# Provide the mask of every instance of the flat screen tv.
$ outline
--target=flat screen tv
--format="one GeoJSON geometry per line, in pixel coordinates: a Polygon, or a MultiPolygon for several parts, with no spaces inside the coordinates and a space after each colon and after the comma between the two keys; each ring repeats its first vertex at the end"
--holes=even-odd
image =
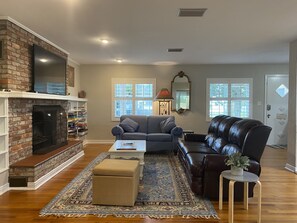
{"type": "Polygon", "coordinates": [[[33,81],[32,88],[33,92],[42,93],[61,95],[66,95],[66,72],[67,60],[37,45],[33,45],[33,81]]]}

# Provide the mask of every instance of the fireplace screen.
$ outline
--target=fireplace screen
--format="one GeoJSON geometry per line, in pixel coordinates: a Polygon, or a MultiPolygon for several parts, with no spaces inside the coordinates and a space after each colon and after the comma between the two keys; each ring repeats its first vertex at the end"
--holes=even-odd
{"type": "Polygon", "coordinates": [[[32,120],[33,128],[33,154],[44,154],[54,150],[62,146],[67,144],[67,119],[65,111],[60,105],[34,105],[33,108],[32,120]]]}

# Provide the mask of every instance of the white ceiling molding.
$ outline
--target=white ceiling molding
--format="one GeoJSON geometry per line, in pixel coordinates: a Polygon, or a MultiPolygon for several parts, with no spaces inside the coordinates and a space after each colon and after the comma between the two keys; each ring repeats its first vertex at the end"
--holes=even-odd
{"type": "Polygon", "coordinates": [[[68,52],[62,48],[58,46],[44,37],[40,35],[24,25],[19,22],[8,16],[0,16],[0,20],[7,20],[13,23],[23,29],[37,37],[49,44],[58,49],[64,53],[68,55],[69,55],[69,52],[68,52]]]}

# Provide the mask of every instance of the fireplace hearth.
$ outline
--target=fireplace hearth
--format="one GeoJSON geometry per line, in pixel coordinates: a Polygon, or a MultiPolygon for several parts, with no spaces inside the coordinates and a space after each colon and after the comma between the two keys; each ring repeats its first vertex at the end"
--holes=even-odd
{"type": "Polygon", "coordinates": [[[33,154],[45,154],[54,150],[62,146],[67,144],[67,118],[65,110],[59,105],[34,105],[33,108],[32,118],[33,130],[33,154]]]}

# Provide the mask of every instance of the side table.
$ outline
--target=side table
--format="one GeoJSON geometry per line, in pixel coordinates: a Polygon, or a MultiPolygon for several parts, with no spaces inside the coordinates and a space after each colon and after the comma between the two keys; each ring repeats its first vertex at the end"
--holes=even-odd
{"type": "Polygon", "coordinates": [[[219,210],[222,210],[223,202],[223,178],[228,179],[229,181],[229,206],[228,213],[229,223],[233,223],[234,221],[234,186],[235,182],[243,182],[244,184],[244,207],[247,211],[248,209],[248,184],[251,182],[258,184],[258,218],[256,222],[261,223],[261,182],[259,181],[259,177],[255,174],[248,172],[244,171],[242,176],[232,175],[230,170],[227,170],[222,172],[220,176],[219,189],[219,210]]]}
{"type": "Polygon", "coordinates": [[[183,138],[184,140],[184,136],[188,134],[193,134],[195,132],[192,130],[183,130],[183,138]]]}

